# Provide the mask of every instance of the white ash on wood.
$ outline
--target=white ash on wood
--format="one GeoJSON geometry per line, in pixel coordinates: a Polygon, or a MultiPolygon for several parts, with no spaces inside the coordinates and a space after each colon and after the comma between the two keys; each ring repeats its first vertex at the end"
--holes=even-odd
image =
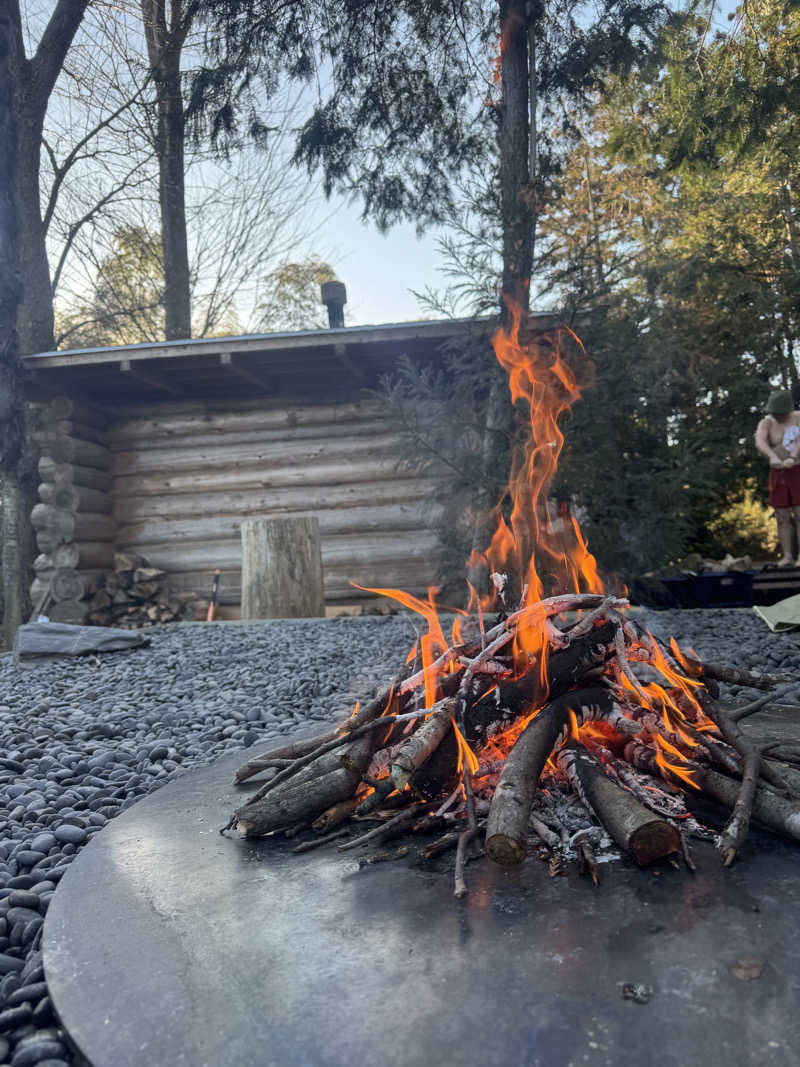
{"type": "MultiPolygon", "coordinates": [[[[464,895],[469,854],[484,839],[486,854],[500,865],[517,866],[539,847],[559,866],[575,855],[583,872],[599,881],[595,831],[576,831],[558,798],[572,795],[608,837],[639,864],[682,859],[694,870],[685,835],[712,836],[686,808],[689,797],[701,794],[722,804],[732,813],[717,843],[726,866],[741,852],[750,819],[791,838],[800,836],[800,785],[794,769],[774,756],[777,748],[792,750],[792,738],[755,745],[737,725],[775,696],[776,676],[731,670],[743,684],[771,687],[766,697],[735,708],[716,701],[716,677],[728,671],[663,645],[624,614],[625,600],[578,594],[551,598],[492,621],[475,619],[469,637],[420,663],[411,662],[335,732],[252,758],[237,774],[237,782],[261,773],[273,776],[232,815],[227,827],[245,836],[264,836],[301,823],[311,836],[301,849],[329,844],[345,852],[409,830],[445,834],[446,846],[432,846],[431,855],[456,846],[455,894],[464,895]],[[547,640],[537,652],[524,651],[517,641],[521,628],[533,619],[547,640]],[[351,820],[358,819],[358,837],[345,841],[351,820]],[[722,750],[730,774],[713,769],[722,750]],[[374,822],[375,830],[363,833],[363,820],[374,822]]],[[[800,729],[794,744],[800,753],[800,729]]]]}

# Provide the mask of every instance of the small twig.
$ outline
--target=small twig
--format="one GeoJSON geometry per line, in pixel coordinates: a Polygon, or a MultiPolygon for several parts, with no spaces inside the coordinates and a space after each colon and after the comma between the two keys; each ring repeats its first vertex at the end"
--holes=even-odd
{"type": "Polygon", "coordinates": [[[558,849],[561,843],[559,837],[535,815],[531,814],[529,820],[530,825],[545,844],[552,850],[558,849]]]}
{"type": "Polygon", "coordinates": [[[609,612],[612,618],[616,615],[617,626],[614,638],[615,653],[620,669],[630,683],[645,707],[650,705],[649,699],[632,670],[627,655],[622,620],[616,612],[609,612]]]}
{"type": "Polygon", "coordinates": [[[584,839],[578,842],[577,846],[579,867],[579,874],[584,875],[589,874],[595,886],[599,885],[599,870],[592,846],[589,841],[584,839]]]}
{"type": "Polygon", "coordinates": [[[304,767],[323,755],[355,740],[375,729],[401,721],[411,720],[422,717],[428,714],[427,708],[415,712],[396,715],[383,716],[364,724],[348,733],[340,734],[335,738],[294,761],[291,766],[287,767],[270,780],[252,797],[247,802],[251,804],[260,800],[278,785],[292,777],[304,767]]]}
{"type": "Polygon", "coordinates": [[[259,773],[262,767],[278,759],[286,759],[291,762],[335,737],[340,732],[338,727],[323,734],[271,750],[253,758],[237,770],[234,777],[234,784],[239,784],[259,773]]]}
{"type": "Polygon", "coordinates": [[[697,869],[692,857],[688,840],[686,833],[678,827],[681,844],[682,855],[687,868],[694,874],[697,869]]]}
{"type": "Polygon", "coordinates": [[[461,899],[469,893],[464,878],[464,870],[466,859],[466,850],[475,834],[475,829],[468,828],[460,833],[458,839],[456,858],[454,884],[454,897],[461,899]]]}
{"type": "Polygon", "coordinates": [[[346,835],[350,832],[347,828],[343,828],[323,837],[308,841],[295,846],[291,851],[296,854],[308,852],[325,845],[346,835]]]}
{"type": "Polygon", "coordinates": [[[344,845],[338,847],[338,852],[345,852],[361,846],[371,841],[381,837],[389,831],[400,826],[406,821],[410,821],[419,814],[421,810],[432,806],[430,802],[418,802],[398,814],[381,825],[354,839],[344,845]]]}
{"type": "Polygon", "coordinates": [[[595,608],[590,611],[580,620],[575,625],[565,632],[565,636],[570,642],[576,638],[584,635],[590,632],[594,625],[595,621],[605,615],[614,604],[617,598],[609,596],[604,598],[603,602],[595,608]]]}
{"type": "Polygon", "coordinates": [[[729,772],[738,777],[741,773],[741,765],[737,758],[716,741],[709,737],[707,733],[698,730],[690,723],[685,720],[681,720],[680,725],[681,730],[686,733],[708,751],[713,760],[729,772]]]}
{"type": "Polygon", "coordinates": [[[771,675],[764,673],[744,670],[720,664],[708,663],[686,656],[687,662],[692,665],[697,664],[703,676],[734,685],[742,685],[750,688],[763,689],[771,689],[780,684],[790,683],[796,681],[794,677],[783,675],[771,675]]]}
{"type": "Polygon", "coordinates": [[[776,696],[776,692],[770,692],[752,702],[742,706],[730,707],[725,707],[724,712],[731,722],[737,723],[747,716],[755,713],[774,700],[776,696]]]}
{"type": "Polygon", "coordinates": [[[408,855],[409,850],[408,846],[401,846],[393,851],[386,851],[376,852],[369,856],[359,859],[360,866],[373,865],[378,863],[396,860],[404,857],[408,855]]]}
{"type": "MultiPolygon", "coordinates": [[[[744,736],[727,709],[715,701],[709,700],[707,706],[713,720],[720,730],[724,738],[740,755],[743,761],[742,780],[730,818],[718,841],[718,848],[722,855],[724,867],[732,864],[747,835],[761,766],[761,752],[751,741],[744,736]]],[[[772,698],[762,698],[762,703],[772,698]]]]}
{"type": "Polygon", "coordinates": [[[449,832],[426,846],[423,851],[425,858],[430,859],[456,846],[461,836],[459,832],[449,832]]]}

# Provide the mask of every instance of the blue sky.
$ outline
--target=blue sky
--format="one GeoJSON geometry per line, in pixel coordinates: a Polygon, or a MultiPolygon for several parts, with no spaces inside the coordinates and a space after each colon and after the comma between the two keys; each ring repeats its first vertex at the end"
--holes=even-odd
{"type": "Polygon", "coordinates": [[[428,286],[443,288],[445,279],[436,271],[441,262],[436,245],[436,234],[431,231],[418,240],[413,225],[397,225],[383,236],[372,223],[361,222],[359,205],[333,200],[319,209],[322,215],[332,212],[327,221],[321,224],[317,237],[323,255],[336,270],[338,276],[346,285],[348,296],[345,319],[347,325],[360,325],[414,320],[428,314],[419,306],[410,289],[422,290],[428,286]]]}

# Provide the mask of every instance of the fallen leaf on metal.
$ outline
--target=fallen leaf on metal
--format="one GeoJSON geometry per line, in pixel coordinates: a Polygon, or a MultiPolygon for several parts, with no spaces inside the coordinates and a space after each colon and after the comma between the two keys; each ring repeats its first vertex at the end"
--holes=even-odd
{"type": "Polygon", "coordinates": [[[761,975],[764,961],[753,958],[744,958],[729,966],[730,973],[736,978],[741,981],[747,981],[758,979],[761,975]]]}

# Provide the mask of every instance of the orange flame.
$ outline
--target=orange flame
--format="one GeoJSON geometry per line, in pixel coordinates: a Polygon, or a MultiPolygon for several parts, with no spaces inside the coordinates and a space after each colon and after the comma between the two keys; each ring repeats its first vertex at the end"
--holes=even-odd
{"type": "Polygon", "coordinates": [[[457,769],[460,774],[462,772],[462,768],[466,766],[467,772],[470,776],[474,775],[478,772],[479,763],[477,758],[456,724],[455,720],[452,720],[453,728],[457,742],[458,748],[458,762],[457,769]]]}
{"type": "Polygon", "coordinates": [[[518,302],[506,300],[512,324],[495,332],[492,342],[498,360],[508,376],[512,402],[528,411],[527,441],[524,451],[513,462],[507,492],[510,503],[510,516],[499,515],[496,531],[486,554],[493,571],[508,571],[522,579],[527,587],[523,615],[519,622],[514,649],[516,666],[523,668],[536,656],[543,683],[546,678],[547,637],[544,614],[538,605],[544,594],[544,585],[536,566],[536,554],[544,555],[555,586],[593,592],[604,592],[595,562],[567,506],[555,518],[548,498],[565,438],[558,422],[580,396],[579,382],[567,359],[567,343],[571,340],[585,358],[585,350],[572,331],[564,326],[537,340],[524,337],[523,311],[518,302]]]}
{"type": "Polygon", "coordinates": [[[425,672],[425,708],[431,708],[436,701],[436,680],[435,673],[428,670],[436,658],[438,653],[444,652],[449,647],[442,631],[435,601],[436,587],[429,587],[427,601],[401,590],[388,588],[375,588],[365,587],[353,582],[353,586],[367,592],[390,598],[423,617],[428,625],[428,632],[421,637],[419,641],[423,668],[425,672]]]}
{"type": "Polygon", "coordinates": [[[685,758],[679,750],[661,735],[657,734],[655,738],[656,757],[656,763],[661,770],[673,775],[695,789],[701,788],[693,777],[693,770],[685,765],[685,758]],[[667,759],[664,753],[673,756],[672,760],[667,759]]]}

